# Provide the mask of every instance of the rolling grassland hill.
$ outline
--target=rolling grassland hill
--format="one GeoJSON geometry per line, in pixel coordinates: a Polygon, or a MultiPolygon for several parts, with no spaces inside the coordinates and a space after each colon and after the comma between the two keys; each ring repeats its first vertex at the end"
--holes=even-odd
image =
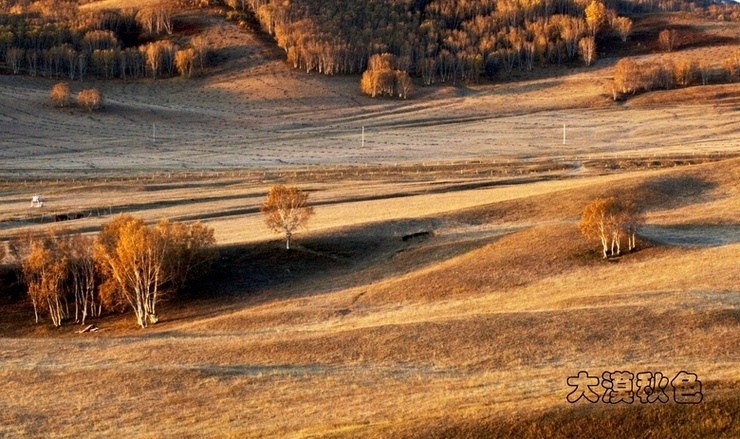
{"type": "MultiPolygon", "coordinates": [[[[739,23],[717,8],[688,11],[632,11],[633,32],[624,45],[607,34],[593,66],[576,60],[474,80],[451,80],[426,87],[418,76],[410,99],[371,98],[360,94],[359,74],[323,75],[313,69],[295,69],[287,50],[254,22],[270,11],[324,11],[309,0],[294,0],[247,17],[222,6],[173,8],[173,32],[161,38],[188,49],[199,36],[209,43],[209,63],[189,77],[69,80],[73,94],[93,86],[101,91],[107,101],[101,111],[52,106],[48,93],[60,77],[0,74],[0,246],[27,232],[81,233],[92,236],[118,214],[132,214],[151,224],[162,218],[189,223],[200,221],[214,230],[220,256],[208,276],[162,302],[158,324],[138,330],[132,312],[110,312],[92,321],[99,331],[83,333],[70,321],[55,329],[46,318],[35,325],[33,309],[9,257],[0,263],[0,437],[569,437],[740,437],[740,272],[740,118],[740,88],[723,63],[740,49],[739,23]],[[636,250],[603,260],[599,242],[585,240],[578,230],[582,211],[593,199],[610,196],[634,199],[643,216],[636,250]],[[711,82],[700,86],[700,74],[690,86],[625,93],[614,100],[610,89],[620,58],[630,58],[644,67],[689,61],[709,68],[711,82]],[[316,214],[287,251],[281,237],[267,230],[260,208],[271,185],[296,185],[308,192],[316,214]],[[640,372],[654,377],[652,402],[604,402],[587,402],[588,388],[603,396],[610,376],[626,385],[622,372],[632,373],[636,391],[640,372]],[[666,27],[680,32],[675,51],[661,51],[657,37],[666,27]],[[36,193],[44,199],[44,208],[28,207],[36,193]]],[[[80,11],[157,6],[155,0],[102,0],[80,5],[80,11]]],[[[318,13],[302,22],[315,38],[324,38],[331,22],[318,13]]],[[[439,9],[464,2],[389,2],[398,7],[439,9]]],[[[349,13],[381,2],[357,2],[349,13]]]]}
{"type": "MultiPolygon", "coordinates": [[[[389,194],[371,201],[359,201],[355,179],[316,183],[315,198],[333,201],[316,206],[316,226],[298,236],[296,250],[289,252],[266,231],[233,237],[211,277],[185,295],[166,302],[159,325],[137,331],[130,315],[110,315],[96,322],[102,331],[80,336],[70,324],[57,330],[34,324],[28,304],[4,305],[2,357],[2,432],[7,435],[107,436],[125,434],[142,437],[165,435],[251,436],[492,437],[587,437],[606,432],[607,437],[638,436],[648,429],[658,436],[732,437],[738,435],[738,321],[737,261],[740,254],[738,226],[738,163],[736,159],[685,166],[606,173],[598,169],[552,181],[535,181],[486,187],[449,189],[460,199],[472,199],[469,205],[433,205],[441,193],[400,194],[399,188],[434,186],[435,182],[374,181],[372,192],[389,194]],[[567,403],[568,379],[582,370],[599,377],[605,371],[660,372],[671,380],[681,371],[694,372],[702,383],[703,401],[698,404],[676,404],[671,385],[665,387],[669,402],[649,404],[567,403]],[[647,225],[636,252],[603,261],[596,246],[581,237],[576,226],[583,204],[599,195],[630,192],[644,203],[647,225]],[[692,237],[692,229],[713,230],[718,240],[672,243],[660,230],[692,237]],[[375,214],[362,221],[363,203],[375,214]]],[[[224,214],[204,219],[221,234],[232,220],[225,200],[224,214]]],[[[258,213],[239,214],[240,222],[258,227],[258,213]]],[[[199,193],[212,187],[186,187],[197,206],[199,193]]],[[[150,215],[173,207],[150,205],[150,215]]],[[[148,194],[142,191],[127,194],[131,201],[148,194]]],[[[101,183],[100,192],[121,187],[101,183]]],[[[184,212],[192,209],[186,203],[174,208],[184,212]]],[[[245,195],[256,188],[240,187],[245,195]]]]}

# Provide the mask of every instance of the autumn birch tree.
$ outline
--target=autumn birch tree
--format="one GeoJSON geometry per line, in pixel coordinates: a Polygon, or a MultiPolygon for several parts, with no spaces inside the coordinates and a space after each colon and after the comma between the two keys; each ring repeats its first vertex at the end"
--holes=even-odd
{"type": "Polygon", "coordinates": [[[314,213],[313,208],[307,205],[308,193],[304,192],[293,186],[289,187],[282,185],[278,185],[272,187],[268,193],[266,200],[261,207],[261,210],[265,216],[266,225],[272,230],[277,233],[283,233],[286,238],[286,249],[290,249],[291,237],[297,229],[306,225],[309,219],[314,213]]]}
{"type": "Polygon", "coordinates": [[[165,260],[165,270],[169,283],[168,290],[174,291],[183,288],[189,280],[204,274],[210,269],[210,264],[216,257],[214,230],[199,222],[188,224],[172,222],[164,218],[154,227],[154,231],[166,245],[167,252],[165,260]]]}
{"type": "Polygon", "coordinates": [[[63,305],[65,300],[63,285],[67,272],[68,264],[68,259],[63,249],[58,248],[54,233],[50,230],[46,235],[42,236],[31,237],[22,244],[29,247],[23,251],[25,255],[21,261],[23,280],[27,287],[29,297],[33,305],[36,323],[38,323],[40,314],[47,311],[54,327],[60,327],[63,319],[67,317],[66,309],[63,305]]]}
{"type": "Polygon", "coordinates": [[[601,240],[602,248],[603,258],[608,258],[608,246],[611,235],[611,228],[610,213],[615,202],[614,198],[598,198],[592,202],[584,209],[579,227],[582,234],[588,238],[601,240]]]}
{"type": "Polygon", "coordinates": [[[184,279],[192,268],[200,263],[203,250],[214,245],[213,230],[197,223],[191,226],[177,225],[164,220],[154,226],[147,226],[142,219],[123,214],[105,225],[98,238],[96,249],[97,258],[104,271],[107,283],[100,287],[108,302],[124,301],[133,309],[139,325],[143,328],[158,322],[157,305],[164,294],[173,292],[184,283],[184,279]]]}
{"type": "Polygon", "coordinates": [[[103,96],[99,90],[95,88],[82,90],[78,93],[77,100],[78,105],[81,105],[88,109],[88,111],[99,110],[102,106],[104,101],[103,96]]]}
{"type": "Polygon", "coordinates": [[[192,73],[195,57],[195,51],[191,48],[182,50],[178,50],[175,55],[175,62],[177,69],[181,75],[189,79],[192,73]]]}
{"type": "Polygon", "coordinates": [[[50,95],[52,102],[55,106],[62,107],[69,105],[71,93],[69,84],[65,82],[61,82],[55,84],[52,88],[50,95]]]}
{"type": "Polygon", "coordinates": [[[676,46],[677,38],[677,31],[674,29],[664,29],[659,33],[658,38],[658,42],[660,46],[664,51],[669,52],[673,51],[676,46]]]}
{"type": "Polygon", "coordinates": [[[633,24],[632,20],[626,17],[617,17],[612,21],[612,26],[615,31],[619,35],[622,42],[626,42],[628,38],[632,31],[633,24]]]}
{"type": "Polygon", "coordinates": [[[94,250],[95,238],[78,234],[66,237],[66,245],[69,257],[69,268],[71,280],[71,286],[75,304],[75,322],[85,325],[87,316],[96,317],[101,315],[102,305],[97,293],[97,277],[96,264],[94,256],[94,250]]]}
{"type": "Polygon", "coordinates": [[[585,9],[584,13],[586,22],[589,30],[590,35],[595,36],[606,20],[607,16],[604,4],[597,0],[593,0],[585,9]]]}
{"type": "Polygon", "coordinates": [[[587,36],[579,39],[579,51],[583,59],[587,66],[591,66],[596,58],[596,42],[594,36],[587,36]]]}
{"type": "Polygon", "coordinates": [[[619,200],[613,196],[607,198],[597,198],[584,208],[579,226],[581,233],[588,238],[597,239],[601,242],[603,257],[614,256],[621,254],[621,241],[624,234],[628,237],[628,248],[631,252],[635,247],[636,233],[642,219],[633,202],[619,200]]]}
{"type": "Polygon", "coordinates": [[[135,313],[139,326],[145,327],[150,323],[156,323],[158,319],[156,313],[156,307],[160,287],[165,280],[164,269],[164,263],[165,249],[162,242],[142,220],[134,217],[126,216],[106,225],[101,233],[98,250],[99,257],[108,270],[109,280],[116,282],[119,292],[135,313]]]}

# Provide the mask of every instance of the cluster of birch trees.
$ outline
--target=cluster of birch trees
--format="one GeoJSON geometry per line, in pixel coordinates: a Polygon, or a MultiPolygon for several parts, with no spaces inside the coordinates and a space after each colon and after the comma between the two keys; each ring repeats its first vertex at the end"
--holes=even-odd
{"type": "MultiPolygon", "coordinates": [[[[531,70],[538,66],[568,62],[581,57],[582,38],[594,40],[597,31],[617,29],[625,20],[617,20],[616,1],[568,0],[523,1],[519,0],[383,0],[368,2],[301,0],[288,2],[265,0],[245,0],[256,16],[264,30],[273,35],[293,67],[330,75],[341,73],[360,73],[367,69],[371,55],[389,53],[404,61],[405,71],[423,79],[425,84],[463,80],[476,80],[483,74],[494,76],[520,70],[531,70]],[[600,5],[602,12],[596,27],[585,13],[591,2],[600,5]]],[[[595,55],[594,44],[587,47],[595,55]]]]}
{"type": "Polygon", "coordinates": [[[740,21],[740,5],[731,2],[723,3],[710,2],[710,3],[704,10],[704,15],[708,18],[718,21],[732,21],[736,22],[740,21]]]}
{"type": "Polygon", "coordinates": [[[143,327],[158,322],[157,305],[162,297],[180,290],[186,282],[205,273],[215,254],[213,229],[199,223],[187,224],[171,222],[165,219],[154,225],[146,225],[142,219],[122,214],[106,224],[97,238],[80,234],[60,234],[51,229],[40,235],[26,233],[10,242],[10,254],[17,261],[33,307],[37,324],[41,316],[47,316],[54,326],[60,326],[65,319],[84,324],[87,318],[100,316],[105,310],[112,310],[128,306],[133,310],[139,325],[143,327]]]}
{"type": "Polygon", "coordinates": [[[63,320],[72,317],[70,302],[74,311],[74,321],[84,324],[88,316],[93,317],[100,315],[102,311],[102,303],[96,291],[96,271],[93,253],[93,239],[80,235],[58,235],[50,229],[46,234],[39,236],[26,235],[17,239],[10,244],[11,253],[20,261],[22,278],[28,289],[28,295],[33,305],[36,324],[42,314],[48,316],[54,326],[60,326],[63,320]]]}
{"type": "MultiPolygon", "coordinates": [[[[76,101],[77,105],[84,107],[89,111],[97,110],[103,107],[104,99],[102,94],[97,88],[93,88],[89,89],[82,89],[77,95],[76,101]]],[[[71,104],[71,89],[69,83],[62,82],[54,85],[50,93],[50,97],[53,105],[60,107],[64,107],[71,104]]]]}
{"type": "Polygon", "coordinates": [[[689,59],[679,59],[675,61],[668,59],[649,61],[637,61],[630,58],[620,59],[615,66],[613,83],[609,84],[615,101],[622,96],[660,89],[670,89],[689,86],[695,84],[707,85],[711,82],[734,82],[740,80],[740,51],[735,51],[726,58],[721,61],[721,69],[715,68],[708,60],[704,59],[698,61],[689,59]]]}
{"type": "MultiPolygon", "coordinates": [[[[181,290],[186,283],[207,274],[217,256],[213,229],[198,222],[187,224],[164,220],[149,226],[140,218],[123,213],[105,224],[97,236],[60,232],[50,228],[44,233],[23,232],[10,241],[7,252],[5,245],[0,245],[0,263],[8,255],[16,264],[34,310],[35,320],[38,324],[41,317],[48,317],[56,328],[69,319],[84,325],[89,317],[97,317],[108,311],[129,308],[133,310],[139,326],[144,327],[158,322],[157,305],[163,297],[181,290]]],[[[276,185],[270,189],[261,208],[267,226],[272,230],[285,236],[286,250],[290,250],[291,239],[298,229],[305,226],[315,211],[307,203],[309,194],[293,186],[276,185]]]]}
{"type": "Polygon", "coordinates": [[[57,0],[0,0],[0,61],[4,61],[7,69],[13,74],[26,73],[32,76],[40,75],[53,78],[83,79],[87,77],[108,78],[133,78],[171,76],[178,74],[189,77],[196,66],[202,67],[207,54],[207,47],[202,37],[192,38],[190,46],[182,49],[167,39],[158,39],[173,32],[173,9],[165,3],[140,9],[122,9],[85,12],[79,10],[76,2],[57,0]]]}
{"type": "Polygon", "coordinates": [[[396,57],[388,53],[372,55],[369,61],[367,70],[363,73],[360,84],[362,92],[372,97],[381,96],[397,97],[407,99],[412,90],[412,81],[408,72],[402,70],[397,67],[398,61],[396,57]]]}
{"type": "Polygon", "coordinates": [[[601,242],[603,257],[621,255],[622,241],[626,238],[628,252],[636,249],[636,234],[643,221],[642,216],[633,202],[613,197],[597,198],[585,207],[579,225],[579,229],[584,236],[590,239],[596,239],[601,242]]]}

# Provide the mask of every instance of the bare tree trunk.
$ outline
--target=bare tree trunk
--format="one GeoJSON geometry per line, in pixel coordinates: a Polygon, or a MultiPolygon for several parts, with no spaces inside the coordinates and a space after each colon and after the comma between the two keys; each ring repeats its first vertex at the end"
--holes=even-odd
{"type": "Polygon", "coordinates": [[[83,300],[83,306],[81,314],[82,314],[81,323],[83,326],[85,323],[85,322],[87,315],[87,296],[85,296],[83,300]]]}
{"type": "Polygon", "coordinates": [[[620,236],[617,236],[615,240],[616,242],[617,251],[617,255],[621,255],[620,236]]]}
{"type": "Polygon", "coordinates": [[[608,256],[607,252],[608,250],[608,243],[606,238],[604,237],[601,238],[603,250],[603,258],[605,258],[605,260],[608,256]]]}
{"type": "Polygon", "coordinates": [[[134,287],[135,301],[136,302],[131,304],[134,305],[134,309],[139,326],[146,329],[146,307],[144,301],[143,293],[141,289],[141,280],[137,274],[136,279],[137,285],[134,287]]]}
{"type": "Polygon", "coordinates": [[[81,294],[81,289],[79,284],[78,277],[76,270],[78,268],[75,268],[75,274],[73,275],[74,281],[73,280],[74,286],[75,314],[75,323],[79,323],[80,303],[82,302],[84,307],[84,300],[81,294]]]}

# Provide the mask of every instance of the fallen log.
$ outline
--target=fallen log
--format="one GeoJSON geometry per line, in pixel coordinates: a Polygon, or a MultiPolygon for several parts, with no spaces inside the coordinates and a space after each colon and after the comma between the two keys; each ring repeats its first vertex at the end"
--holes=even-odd
{"type": "Polygon", "coordinates": [[[79,334],[90,332],[94,332],[98,331],[99,327],[98,329],[97,326],[93,324],[91,324],[77,332],[79,334]]]}

